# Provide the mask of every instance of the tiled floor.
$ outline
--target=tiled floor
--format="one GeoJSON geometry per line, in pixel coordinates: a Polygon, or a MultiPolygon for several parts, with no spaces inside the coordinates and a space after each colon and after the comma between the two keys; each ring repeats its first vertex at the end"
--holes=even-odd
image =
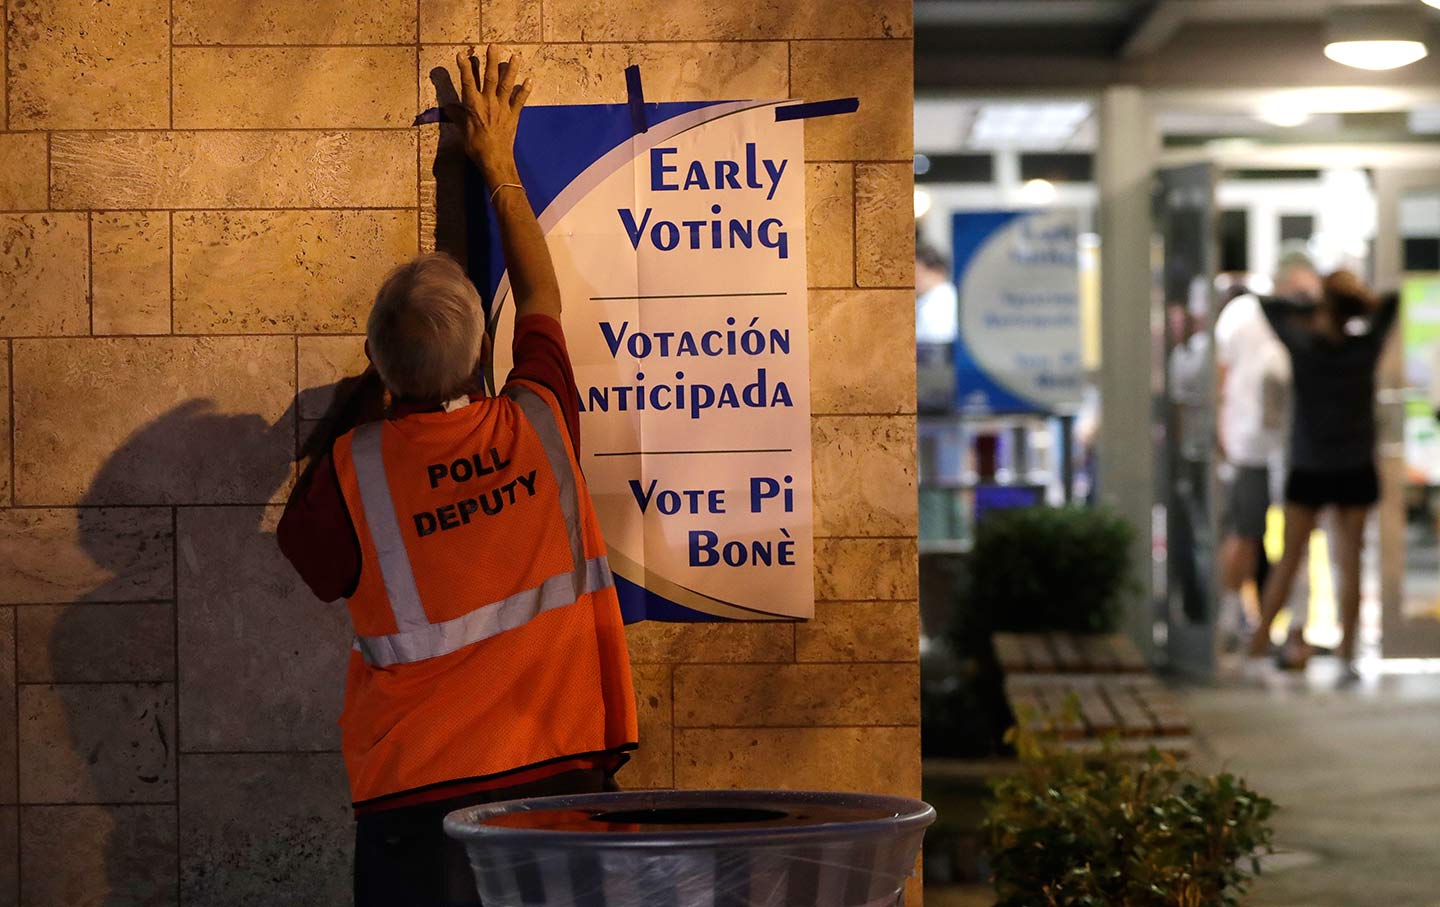
{"type": "Polygon", "coordinates": [[[1281,850],[1245,901],[1249,907],[1435,907],[1440,904],[1440,673],[1368,677],[1357,689],[1334,691],[1333,664],[1317,658],[1307,677],[1278,680],[1265,688],[1229,686],[1188,691],[1186,697],[1199,738],[1196,766],[1212,771],[1227,766],[1278,803],[1277,842],[1281,850]]]}

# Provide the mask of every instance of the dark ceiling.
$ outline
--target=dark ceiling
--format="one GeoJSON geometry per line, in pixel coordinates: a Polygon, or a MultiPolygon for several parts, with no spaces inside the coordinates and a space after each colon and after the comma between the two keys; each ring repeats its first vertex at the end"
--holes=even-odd
{"type": "MultiPolygon", "coordinates": [[[[1155,87],[1308,85],[1313,84],[1440,84],[1440,52],[1418,65],[1379,74],[1351,70],[1323,59],[1327,13],[1336,0],[915,0],[915,70],[918,91],[957,89],[1093,88],[1121,82],[1155,87]]],[[[1364,0],[1424,9],[1419,0],[1364,0]]],[[[1440,13],[1431,10],[1433,20],[1440,26],[1440,13]]]]}

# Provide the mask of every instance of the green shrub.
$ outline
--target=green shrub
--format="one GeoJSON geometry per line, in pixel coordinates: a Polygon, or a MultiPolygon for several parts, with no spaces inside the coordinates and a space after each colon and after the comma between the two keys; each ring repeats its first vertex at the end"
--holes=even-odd
{"type": "Polygon", "coordinates": [[[1267,823],[1275,806],[1232,775],[1204,776],[1179,767],[1173,758],[1153,752],[1144,760],[1126,759],[1108,749],[1098,757],[1085,758],[1026,732],[1010,732],[1023,762],[1021,774],[995,782],[985,826],[998,907],[1234,907],[1259,868],[1257,854],[1270,851],[1272,831],[1267,823]]]}
{"type": "Polygon", "coordinates": [[[970,637],[997,631],[1030,632],[1042,631],[1111,632],[1120,625],[1124,594],[1135,584],[1132,550],[1135,532],[1125,520],[1105,508],[1036,508],[993,513],[977,526],[968,591],[955,624],[956,631],[970,637]]]}

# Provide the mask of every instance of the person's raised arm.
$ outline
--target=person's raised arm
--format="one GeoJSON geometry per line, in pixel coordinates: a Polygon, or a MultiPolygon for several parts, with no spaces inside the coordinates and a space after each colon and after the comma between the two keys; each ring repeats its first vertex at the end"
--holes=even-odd
{"type": "Polygon", "coordinates": [[[1396,321],[1400,308],[1400,296],[1398,292],[1391,291],[1375,298],[1371,316],[1371,329],[1382,342],[1396,321]]]}
{"type": "Polygon", "coordinates": [[[503,253],[508,270],[517,319],[533,314],[544,314],[559,319],[562,307],[558,283],[546,240],[525,192],[514,158],[514,144],[520,113],[531,92],[532,80],[517,81],[517,66],[513,57],[501,62],[499,50],[490,45],[482,62],[469,51],[457,52],[461,90],[461,103],[445,105],[446,115],[463,131],[466,151],[483,176],[496,213],[503,253]]]}

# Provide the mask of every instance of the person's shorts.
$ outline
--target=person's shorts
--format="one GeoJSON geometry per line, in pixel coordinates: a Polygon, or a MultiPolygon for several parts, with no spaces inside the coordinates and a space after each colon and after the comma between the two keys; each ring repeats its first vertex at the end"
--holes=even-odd
{"type": "Polygon", "coordinates": [[[1227,528],[1232,535],[1247,539],[1263,539],[1265,535],[1267,515],[1270,503],[1269,471],[1267,467],[1238,466],[1228,491],[1227,510],[1227,528]]]}
{"type": "Polygon", "coordinates": [[[1332,471],[1319,471],[1292,469],[1286,483],[1286,503],[1317,509],[1329,506],[1352,507],[1374,505],[1379,499],[1379,485],[1376,467],[1372,464],[1362,467],[1332,471]]]}

